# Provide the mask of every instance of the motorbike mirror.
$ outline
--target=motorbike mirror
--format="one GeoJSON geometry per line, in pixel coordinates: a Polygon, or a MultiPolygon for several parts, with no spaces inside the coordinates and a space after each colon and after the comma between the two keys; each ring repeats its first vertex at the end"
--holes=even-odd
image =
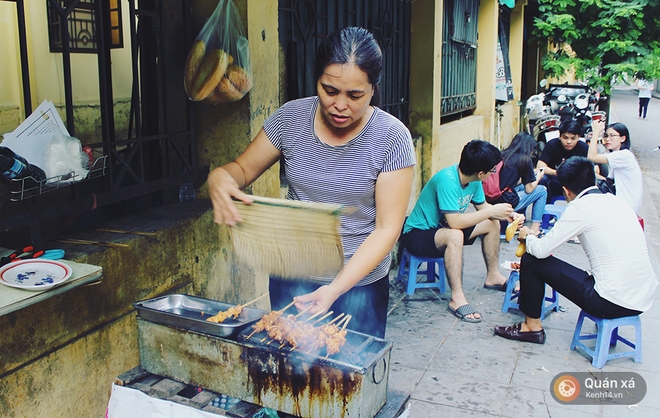
{"type": "Polygon", "coordinates": [[[598,86],[595,90],[597,91],[595,92],[601,93],[605,90],[604,89],[602,86],[598,86]]]}
{"type": "Polygon", "coordinates": [[[587,108],[588,106],[588,98],[583,95],[578,95],[575,100],[575,105],[578,109],[582,110],[587,108]]]}
{"type": "Polygon", "coordinates": [[[544,79],[540,81],[539,85],[541,88],[545,88],[547,85],[547,81],[548,80],[544,79]]]}

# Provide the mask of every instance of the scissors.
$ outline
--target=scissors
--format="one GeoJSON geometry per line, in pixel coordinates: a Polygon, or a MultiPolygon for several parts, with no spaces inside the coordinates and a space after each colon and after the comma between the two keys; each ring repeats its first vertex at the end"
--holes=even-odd
{"type": "Polygon", "coordinates": [[[46,250],[41,254],[34,258],[39,258],[43,259],[54,260],[62,259],[64,257],[65,251],[62,249],[49,249],[51,250],[46,250]]]}
{"type": "Polygon", "coordinates": [[[21,249],[17,249],[9,255],[1,258],[0,261],[0,267],[11,262],[28,259],[34,259],[39,258],[53,260],[57,260],[63,258],[65,253],[63,249],[39,250],[35,251],[33,246],[26,246],[21,249]]]}
{"type": "Polygon", "coordinates": [[[7,256],[0,258],[0,266],[7,264],[13,261],[21,259],[20,257],[27,254],[31,254],[35,251],[33,246],[25,246],[25,247],[17,249],[7,256]]]}

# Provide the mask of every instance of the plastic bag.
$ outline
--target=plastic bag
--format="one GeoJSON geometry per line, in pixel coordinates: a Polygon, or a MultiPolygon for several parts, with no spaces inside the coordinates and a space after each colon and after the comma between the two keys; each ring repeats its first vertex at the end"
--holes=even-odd
{"type": "Polygon", "coordinates": [[[277,411],[273,409],[264,407],[258,411],[253,417],[256,418],[279,418],[279,415],[277,411]]]}
{"type": "Polygon", "coordinates": [[[215,10],[198,35],[192,45],[185,64],[184,73],[184,86],[189,99],[193,101],[204,101],[208,103],[227,103],[239,100],[252,88],[252,75],[248,45],[237,9],[232,0],[220,0],[215,10]]]}
{"type": "Polygon", "coordinates": [[[83,180],[87,175],[89,171],[87,168],[89,160],[88,154],[83,152],[81,144],[79,139],[65,135],[60,129],[55,129],[53,134],[53,138],[50,146],[45,149],[45,164],[44,169],[47,179],[47,183],[56,182],[70,182],[83,180]]]}

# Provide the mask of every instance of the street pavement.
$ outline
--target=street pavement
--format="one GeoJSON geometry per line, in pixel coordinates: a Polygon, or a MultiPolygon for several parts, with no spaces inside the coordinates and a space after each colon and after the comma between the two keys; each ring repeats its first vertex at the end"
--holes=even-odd
{"type": "MultiPolygon", "coordinates": [[[[469,302],[482,313],[483,321],[475,324],[461,321],[447,311],[450,290],[443,294],[427,289],[417,290],[414,295],[406,295],[404,285],[395,283],[396,271],[391,274],[392,287],[386,339],[393,342],[389,378],[389,389],[410,394],[409,417],[660,417],[660,398],[654,397],[660,388],[660,306],[657,292],[653,307],[642,315],[643,341],[643,363],[636,363],[629,357],[608,361],[602,372],[638,373],[647,385],[646,397],[629,405],[596,404],[580,405],[560,403],[553,398],[551,384],[554,377],[561,373],[598,372],[591,364],[591,359],[583,352],[569,350],[580,308],[560,295],[560,311],[551,313],[543,322],[548,341],[543,345],[506,340],[493,334],[493,326],[521,322],[521,313],[501,313],[504,292],[483,289],[485,266],[481,253],[481,243],[479,239],[474,245],[466,247],[464,253],[464,289],[469,302]]],[[[637,119],[637,91],[622,86],[613,91],[610,110],[610,122],[623,122],[630,130],[632,147],[643,170],[645,191],[642,211],[650,256],[657,275],[660,270],[660,221],[657,214],[660,203],[660,150],[654,151],[660,144],[660,139],[655,133],[660,131],[660,99],[652,97],[646,120],[637,119]]],[[[581,268],[588,269],[588,262],[579,244],[565,243],[554,255],[581,268]]],[[[515,260],[516,240],[509,243],[502,241],[499,263],[515,260]]],[[[620,335],[634,340],[633,327],[620,329],[620,335]]],[[[594,330],[591,322],[583,329],[594,330]]]]}

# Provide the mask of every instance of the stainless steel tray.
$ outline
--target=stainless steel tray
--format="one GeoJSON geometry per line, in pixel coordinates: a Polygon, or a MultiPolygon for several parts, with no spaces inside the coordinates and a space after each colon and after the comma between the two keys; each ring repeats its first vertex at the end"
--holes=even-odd
{"type": "Polygon", "coordinates": [[[237,319],[228,318],[222,323],[207,322],[206,319],[235,305],[198,297],[180,294],[173,294],[133,303],[140,318],[156,323],[175,327],[221,337],[233,337],[249,325],[259,320],[267,311],[251,308],[244,308],[237,319]]]}

